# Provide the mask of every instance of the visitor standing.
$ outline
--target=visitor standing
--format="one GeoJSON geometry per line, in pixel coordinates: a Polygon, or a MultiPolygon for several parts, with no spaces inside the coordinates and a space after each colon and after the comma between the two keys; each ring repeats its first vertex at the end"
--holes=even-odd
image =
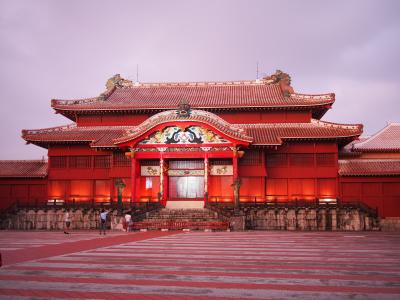
{"type": "Polygon", "coordinates": [[[127,232],[131,231],[132,223],[132,217],[130,213],[130,212],[126,213],[125,216],[126,230],[127,232]]]}
{"type": "Polygon", "coordinates": [[[102,209],[99,217],[100,227],[100,235],[101,235],[103,231],[104,236],[105,235],[106,235],[107,218],[108,212],[103,209],[102,209]]]}
{"type": "Polygon", "coordinates": [[[64,225],[65,223],[64,230],[64,234],[69,234],[69,229],[71,225],[71,217],[69,211],[66,211],[64,215],[64,225]]]}

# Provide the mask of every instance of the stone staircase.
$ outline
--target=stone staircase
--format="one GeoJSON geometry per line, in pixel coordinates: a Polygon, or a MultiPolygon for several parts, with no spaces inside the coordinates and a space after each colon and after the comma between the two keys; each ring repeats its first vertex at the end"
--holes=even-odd
{"type": "Polygon", "coordinates": [[[146,217],[144,220],[134,223],[133,229],[140,230],[204,230],[208,231],[219,230],[227,230],[229,227],[229,222],[220,220],[217,213],[207,209],[171,209],[163,208],[163,209],[147,213],[146,217]]]}

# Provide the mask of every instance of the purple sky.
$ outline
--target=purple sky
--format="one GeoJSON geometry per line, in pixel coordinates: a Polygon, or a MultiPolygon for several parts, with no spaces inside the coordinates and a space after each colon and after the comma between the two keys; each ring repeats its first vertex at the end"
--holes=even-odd
{"type": "Polygon", "coordinates": [[[0,159],[35,159],[47,154],[45,150],[33,145],[26,145],[20,137],[21,129],[34,129],[69,124],[69,120],[60,115],[55,115],[50,106],[51,98],[70,99],[96,96],[105,90],[106,79],[117,73],[134,80],[136,76],[136,65],[139,64],[139,80],[143,82],[174,81],[199,81],[255,79],[257,60],[261,74],[270,74],[279,68],[290,74],[295,91],[306,93],[336,92],[336,103],[322,120],[346,123],[364,123],[364,134],[372,134],[386,125],[387,121],[400,121],[400,96],[397,90],[400,86],[400,1],[232,1],[82,1],[40,1],[0,0],[0,44],[1,142],[0,159]]]}

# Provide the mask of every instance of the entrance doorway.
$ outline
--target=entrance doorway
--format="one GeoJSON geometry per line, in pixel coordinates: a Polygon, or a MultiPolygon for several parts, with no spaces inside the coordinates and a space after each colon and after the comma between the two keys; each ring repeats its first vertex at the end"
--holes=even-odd
{"type": "Polygon", "coordinates": [[[189,160],[169,160],[168,183],[168,200],[166,206],[173,209],[198,208],[204,208],[204,160],[198,159],[193,159],[189,160]]]}
{"type": "Polygon", "coordinates": [[[204,196],[204,176],[173,176],[169,178],[169,200],[202,200],[203,202],[204,196]]]}

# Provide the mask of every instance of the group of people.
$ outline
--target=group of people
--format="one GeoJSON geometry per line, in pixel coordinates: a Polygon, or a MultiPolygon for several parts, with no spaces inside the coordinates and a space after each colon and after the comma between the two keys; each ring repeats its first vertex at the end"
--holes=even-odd
{"type": "MultiPolygon", "coordinates": [[[[107,225],[107,219],[109,211],[107,211],[104,209],[102,209],[99,215],[99,222],[100,234],[106,235],[107,225]]],[[[126,213],[123,220],[123,227],[127,232],[131,231],[133,223],[132,221],[132,217],[130,213],[126,213]]],[[[69,234],[72,221],[69,211],[66,211],[64,215],[64,225],[65,223],[64,230],[64,234],[69,234]]]]}

